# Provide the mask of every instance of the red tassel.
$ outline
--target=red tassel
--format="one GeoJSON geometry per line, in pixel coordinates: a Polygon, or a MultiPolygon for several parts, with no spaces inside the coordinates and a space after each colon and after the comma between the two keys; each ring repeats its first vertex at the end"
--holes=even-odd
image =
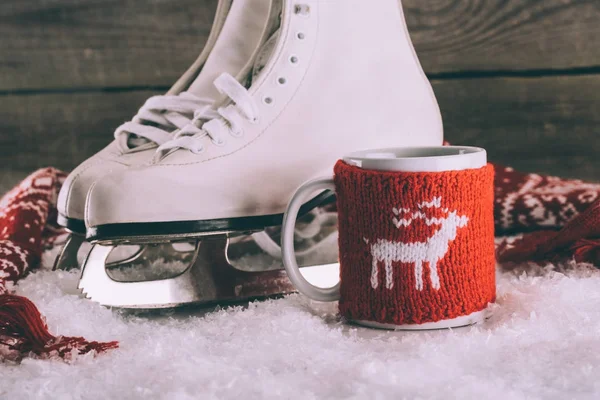
{"type": "Polygon", "coordinates": [[[81,337],[56,337],[51,334],[42,316],[35,305],[25,297],[5,294],[0,296],[0,345],[7,346],[9,350],[18,352],[22,356],[32,353],[43,358],[48,358],[56,356],[67,360],[74,349],[77,354],[85,354],[89,352],[101,353],[107,350],[117,348],[119,342],[89,342],[81,337]]]}

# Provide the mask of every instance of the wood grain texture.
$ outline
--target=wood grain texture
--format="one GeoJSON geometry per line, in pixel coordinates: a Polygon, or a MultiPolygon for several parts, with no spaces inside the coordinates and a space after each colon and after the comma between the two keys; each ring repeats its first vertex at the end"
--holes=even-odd
{"type": "MultiPolygon", "coordinates": [[[[457,144],[479,145],[488,149],[490,160],[510,165],[523,170],[590,179],[600,180],[600,96],[600,75],[538,78],[499,78],[444,80],[435,80],[433,84],[443,115],[447,140],[457,144]]],[[[108,143],[115,128],[133,115],[144,100],[156,92],[146,90],[129,92],[26,95],[5,97],[0,112],[0,171],[15,169],[30,171],[38,167],[51,165],[64,169],[72,168],[108,143]]]]}
{"type": "Polygon", "coordinates": [[[463,71],[519,71],[537,69],[560,69],[594,67],[600,66],[600,2],[596,0],[447,0],[403,0],[406,18],[412,38],[425,70],[430,74],[463,71]]]}
{"type": "MultiPolygon", "coordinates": [[[[55,90],[79,88],[168,87],[188,67],[199,53],[207,37],[216,7],[216,0],[3,0],[0,4],[0,91],[39,90],[55,90]]],[[[454,73],[464,71],[511,71],[597,67],[600,62],[600,2],[596,0],[403,0],[410,32],[426,72],[430,74],[454,73]]]]}
{"type": "Polygon", "coordinates": [[[513,166],[523,171],[538,172],[600,181],[600,98],[597,94],[600,90],[600,75],[532,78],[504,78],[433,81],[433,85],[443,114],[446,140],[456,144],[475,145],[487,148],[489,160],[513,166]]]}
{"type": "Polygon", "coordinates": [[[170,86],[187,68],[199,54],[209,33],[216,7],[216,0],[1,0],[0,5],[0,91],[45,89],[164,86],[170,86]]]}
{"type": "Polygon", "coordinates": [[[1,100],[0,115],[0,171],[13,170],[31,171],[40,167],[53,166],[68,171],[112,141],[115,128],[132,117],[148,97],[159,93],[149,90],[135,90],[137,91],[58,94],[26,95],[7,96],[1,100]]]}

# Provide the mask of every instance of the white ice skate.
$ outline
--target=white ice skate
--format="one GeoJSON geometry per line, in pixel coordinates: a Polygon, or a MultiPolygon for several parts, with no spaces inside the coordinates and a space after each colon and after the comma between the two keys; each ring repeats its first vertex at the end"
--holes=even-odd
{"type": "MultiPolygon", "coordinates": [[[[104,305],[128,308],[151,308],[247,299],[292,290],[278,259],[279,250],[277,233],[287,202],[297,187],[305,181],[331,171],[336,160],[350,151],[372,148],[443,144],[442,122],[435,97],[418,61],[410,40],[399,0],[283,0],[281,25],[265,66],[247,89],[231,76],[223,73],[215,83],[230,100],[219,109],[220,116],[199,127],[192,125],[180,130],[175,139],[160,146],[152,164],[114,172],[97,180],[88,193],[85,215],[88,239],[96,243],[85,262],[79,287],[88,297],[104,305]],[[184,272],[172,278],[138,282],[122,282],[106,273],[106,260],[113,246],[120,244],[151,244],[192,240],[197,244],[190,265],[184,272]],[[245,250],[251,253],[250,268],[242,271],[245,250]],[[260,260],[254,248],[269,256],[260,260]]],[[[319,193],[304,205],[307,220],[296,236],[307,245],[307,264],[320,264],[337,261],[320,259],[315,254],[337,255],[337,246],[330,233],[336,231],[327,208],[333,199],[329,193],[319,193]]]]}
{"type": "MultiPolygon", "coordinates": [[[[86,195],[93,182],[105,174],[150,162],[158,146],[173,138],[172,132],[189,124],[192,119],[200,121],[216,115],[210,108],[222,96],[212,83],[223,71],[245,80],[257,52],[277,27],[280,10],[274,7],[281,6],[269,0],[247,0],[241,1],[219,0],[212,28],[204,49],[193,64],[164,96],[154,96],[148,100],[132,120],[117,128],[114,141],[105,148],[76,168],[65,181],[58,199],[59,223],[72,232],[55,262],[55,268],[66,269],[78,267],[77,254],[85,238],[84,212],[86,195]]],[[[187,260],[194,252],[184,252],[185,248],[175,248],[167,246],[133,246],[122,250],[110,265],[117,267],[130,264],[135,261],[151,262],[157,258],[187,260]]]]}

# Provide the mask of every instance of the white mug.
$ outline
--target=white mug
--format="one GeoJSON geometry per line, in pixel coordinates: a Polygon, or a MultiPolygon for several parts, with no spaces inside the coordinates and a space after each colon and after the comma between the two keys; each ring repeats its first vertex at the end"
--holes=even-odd
{"type": "Polygon", "coordinates": [[[479,197],[488,211],[493,209],[493,172],[487,164],[486,152],[482,148],[462,146],[391,148],[355,152],[347,155],[335,166],[341,173],[351,174],[346,178],[321,178],[310,181],[301,186],[292,197],[284,217],[281,237],[283,262],[289,278],[298,291],[317,301],[340,301],[340,311],[356,323],[373,327],[399,329],[434,329],[468,325],[485,319],[487,303],[495,300],[495,281],[493,289],[488,279],[494,279],[493,250],[493,211],[479,217],[479,197]],[[338,196],[341,271],[339,283],[329,288],[320,288],[309,283],[300,272],[295,255],[293,238],[296,218],[307,197],[319,190],[335,190],[338,196]],[[353,186],[353,181],[365,183],[365,198],[382,199],[383,204],[395,204],[390,210],[367,201],[339,198],[350,193],[361,193],[362,187],[355,187],[345,195],[339,193],[335,183],[353,186]],[[438,310],[427,308],[432,315],[424,315],[419,309],[406,305],[416,299],[424,305],[444,297],[453,305],[438,310]],[[467,248],[472,244],[485,249],[486,258],[479,261],[468,257],[463,260],[449,250],[467,248]],[[472,299],[456,299],[452,288],[462,284],[474,294],[472,299]],[[452,276],[460,268],[468,269],[467,273],[460,272],[460,276],[471,276],[467,282],[457,281],[446,287],[444,280],[460,279],[452,276]],[[465,303],[473,303],[473,309],[457,310],[465,303]],[[424,239],[419,241],[416,225],[423,231],[424,239]],[[470,213],[461,210],[458,200],[463,201],[470,213]],[[485,290],[480,288],[474,280],[484,280],[485,290]],[[377,196],[373,197],[373,189],[384,187],[377,196]],[[430,280],[425,279],[428,266],[430,280]],[[481,191],[471,195],[467,194],[472,190],[481,191]],[[476,268],[461,265],[478,264],[476,268]],[[340,205],[350,201],[340,211],[340,205]],[[370,220],[377,222],[372,229],[370,220]],[[363,222],[350,229],[359,220],[363,222]],[[484,244],[478,239],[486,237],[484,244]],[[405,239],[416,235],[417,239],[405,239]],[[465,181],[474,179],[474,184],[465,181]],[[452,260],[456,265],[447,265],[452,260]]]}

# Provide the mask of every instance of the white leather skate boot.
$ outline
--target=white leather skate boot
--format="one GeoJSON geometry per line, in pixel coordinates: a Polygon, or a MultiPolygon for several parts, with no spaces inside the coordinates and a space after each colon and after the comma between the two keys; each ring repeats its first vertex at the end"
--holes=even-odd
{"type": "MultiPolygon", "coordinates": [[[[172,139],[172,132],[185,126],[193,119],[200,121],[211,115],[210,107],[222,96],[212,83],[223,71],[245,80],[255,55],[277,26],[281,6],[268,0],[219,0],[210,35],[202,52],[194,63],[164,96],[154,96],[148,100],[133,119],[119,127],[115,133],[115,141],[76,168],[65,181],[58,199],[59,223],[72,232],[54,266],[63,269],[77,267],[77,253],[85,237],[84,211],[86,195],[91,185],[100,177],[111,172],[126,169],[133,165],[141,165],[151,160],[157,147],[172,139]]],[[[144,247],[114,265],[125,265],[141,256],[153,258],[152,252],[167,256],[169,248],[144,247]]]]}
{"type": "MultiPolygon", "coordinates": [[[[406,28],[401,3],[397,0],[285,0],[278,37],[267,63],[248,89],[225,73],[215,83],[231,101],[219,109],[220,117],[205,123],[201,128],[189,126],[181,130],[172,141],[161,145],[152,164],[111,173],[97,180],[87,195],[86,218],[88,238],[96,243],[85,263],[80,286],[90,298],[105,305],[132,308],[168,307],[185,303],[237,300],[285,291],[290,288],[284,273],[278,270],[261,273],[243,273],[227,264],[227,239],[248,232],[256,232],[280,224],[287,202],[297,187],[309,179],[332,171],[334,163],[346,153],[370,148],[441,145],[443,140],[442,123],[435,97],[416,56],[406,28]],[[113,281],[105,272],[106,257],[114,244],[189,240],[198,238],[194,263],[184,274],[172,279],[127,283],[113,281]]],[[[304,206],[306,213],[332,197],[323,192],[304,206]]]]}

